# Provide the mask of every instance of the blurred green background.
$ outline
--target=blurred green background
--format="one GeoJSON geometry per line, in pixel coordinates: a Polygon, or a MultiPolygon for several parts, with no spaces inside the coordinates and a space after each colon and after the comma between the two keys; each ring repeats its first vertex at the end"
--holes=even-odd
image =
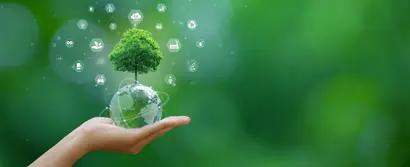
{"type": "Polygon", "coordinates": [[[356,166],[389,167],[410,166],[410,1],[406,0],[246,0],[92,0],[8,0],[0,0],[0,134],[0,167],[28,165],[84,121],[96,116],[105,108],[120,82],[132,75],[112,71],[108,62],[101,67],[92,63],[98,58],[105,58],[124,30],[131,27],[127,17],[130,9],[140,9],[145,17],[139,27],[151,31],[160,44],[165,57],[158,71],[141,77],[141,82],[169,95],[171,100],[164,106],[165,115],[187,115],[192,117],[192,124],[175,130],[149,145],[138,155],[98,152],[88,154],[74,166],[147,166],[248,167],[352,167],[356,166]],[[88,42],[93,37],[105,38],[106,51],[95,55],[89,51],[88,42]],[[166,43],[169,38],[180,38],[183,46],[180,52],[172,54],[167,51],[166,43]],[[81,73],[72,72],[70,65],[79,58],[85,62],[85,70],[81,73]],[[107,78],[107,84],[102,87],[94,87],[94,75],[103,72],[107,78]],[[85,19],[90,23],[88,32],[80,32],[76,26],[77,19],[85,19]],[[195,74],[187,71],[186,61],[193,59],[200,64],[195,74]],[[186,29],[185,22],[194,18],[198,23],[198,28],[194,31],[186,29]],[[166,85],[164,79],[167,74],[173,74],[177,78],[175,86],[166,85]],[[116,6],[115,14],[107,14],[103,8],[109,2],[116,6]],[[67,49],[63,43],[68,37],[76,42],[74,49],[67,49]],[[161,14],[155,10],[158,3],[167,4],[167,11],[161,14]],[[194,44],[197,39],[206,39],[206,46],[200,50],[194,44]],[[118,24],[118,30],[112,31],[107,27],[112,21],[118,24]],[[164,29],[158,32],[154,25],[159,22],[163,23],[164,29]],[[94,13],[87,12],[90,5],[96,8],[94,13]]]}

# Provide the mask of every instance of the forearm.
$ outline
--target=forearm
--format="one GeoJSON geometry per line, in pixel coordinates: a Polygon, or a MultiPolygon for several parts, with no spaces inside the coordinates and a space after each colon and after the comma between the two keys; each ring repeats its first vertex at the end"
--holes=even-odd
{"type": "Polygon", "coordinates": [[[84,142],[84,136],[80,130],[76,129],[64,138],[58,143],[31,164],[30,163],[29,167],[71,167],[74,163],[88,152],[87,149],[86,142],[84,142]]]}

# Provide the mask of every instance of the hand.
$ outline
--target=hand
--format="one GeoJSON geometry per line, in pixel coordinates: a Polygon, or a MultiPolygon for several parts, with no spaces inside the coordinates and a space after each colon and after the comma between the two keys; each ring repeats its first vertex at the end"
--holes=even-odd
{"type": "Polygon", "coordinates": [[[140,152],[144,147],[155,139],[161,136],[173,128],[182,125],[190,123],[190,117],[181,116],[179,117],[168,117],[156,123],[137,129],[127,129],[113,125],[113,122],[108,118],[99,117],[91,119],[86,122],[66,136],[59,142],[36,160],[28,167],[53,167],[57,166],[62,167],[71,167],[76,161],[89,152],[98,150],[103,151],[122,152],[136,154],[140,152]]]}
{"type": "Polygon", "coordinates": [[[89,120],[80,126],[79,129],[83,134],[83,140],[84,146],[87,152],[94,151],[101,151],[122,152],[126,153],[135,154],[139,153],[145,146],[172,129],[178,126],[184,125],[190,123],[190,117],[180,116],[178,117],[168,117],[153,124],[148,125],[141,128],[135,129],[127,129],[114,125],[110,118],[97,117],[89,120]]]}

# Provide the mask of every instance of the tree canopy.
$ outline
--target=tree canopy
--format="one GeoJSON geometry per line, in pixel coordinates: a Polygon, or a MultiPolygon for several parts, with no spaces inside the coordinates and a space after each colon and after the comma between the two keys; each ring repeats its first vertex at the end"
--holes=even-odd
{"type": "Polygon", "coordinates": [[[158,66],[163,58],[160,48],[157,42],[152,38],[152,34],[150,32],[140,29],[133,28],[128,30],[123,34],[123,38],[115,46],[112,52],[110,53],[109,58],[113,65],[115,70],[125,72],[131,72],[136,74],[144,74],[150,72],[156,71],[158,66]]]}

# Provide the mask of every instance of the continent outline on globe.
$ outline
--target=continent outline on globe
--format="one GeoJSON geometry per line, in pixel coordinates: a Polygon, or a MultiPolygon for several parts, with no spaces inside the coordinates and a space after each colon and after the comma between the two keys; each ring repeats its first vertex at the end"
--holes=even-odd
{"type": "Polygon", "coordinates": [[[111,117],[114,123],[114,124],[127,128],[135,128],[144,126],[150,124],[154,123],[160,120],[162,116],[162,112],[161,101],[157,93],[150,87],[139,84],[132,84],[123,87],[116,93],[111,101],[109,109],[111,117]]]}

